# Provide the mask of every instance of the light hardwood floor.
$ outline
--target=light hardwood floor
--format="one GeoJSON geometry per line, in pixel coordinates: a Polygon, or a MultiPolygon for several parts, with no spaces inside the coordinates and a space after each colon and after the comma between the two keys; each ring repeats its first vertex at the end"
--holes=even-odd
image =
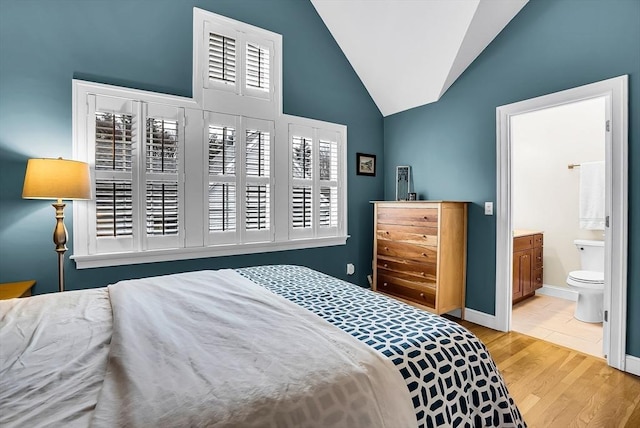
{"type": "Polygon", "coordinates": [[[530,428],[540,428],[591,427],[595,428],[624,427],[635,428],[640,427],[640,378],[608,367],[604,360],[542,340],[514,332],[505,333],[493,330],[465,321],[452,318],[469,329],[485,343],[503,375],[511,394],[530,428]]]}

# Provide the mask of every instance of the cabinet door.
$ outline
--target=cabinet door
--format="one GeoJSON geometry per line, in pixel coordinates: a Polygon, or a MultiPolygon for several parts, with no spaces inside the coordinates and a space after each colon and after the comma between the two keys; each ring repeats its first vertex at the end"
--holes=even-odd
{"type": "Polygon", "coordinates": [[[534,291],[533,285],[532,270],[532,250],[525,250],[527,251],[522,251],[519,257],[520,261],[520,270],[521,274],[522,290],[523,296],[526,296],[530,294],[534,291]]]}
{"type": "Polygon", "coordinates": [[[515,252],[513,255],[513,267],[512,290],[512,300],[520,299],[523,295],[523,290],[521,276],[521,267],[520,252],[515,252]]]}
{"type": "Polygon", "coordinates": [[[518,251],[513,253],[513,285],[512,300],[516,300],[529,294],[533,291],[531,264],[532,252],[529,248],[529,250],[518,251]]]}

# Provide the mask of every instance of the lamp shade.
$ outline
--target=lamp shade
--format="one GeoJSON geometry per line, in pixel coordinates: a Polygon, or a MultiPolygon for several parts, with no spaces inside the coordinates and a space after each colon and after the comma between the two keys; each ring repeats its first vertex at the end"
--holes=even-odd
{"type": "Polygon", "coordinates": [[[89,166],[87,163],[71,160],[66,160],[61,158],[55,159],[38,158],[28,160],[25,176],[22,197],[29,199],[91,199],[91,188],[89,166]]]}

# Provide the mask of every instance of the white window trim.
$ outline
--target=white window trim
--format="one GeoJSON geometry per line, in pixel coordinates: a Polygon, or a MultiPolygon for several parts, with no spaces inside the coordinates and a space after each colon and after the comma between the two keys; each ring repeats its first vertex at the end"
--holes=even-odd
{"type": "MultiPolygon", "coordinates": [[[[272,169],[273,173],[271,206],[272,210],[273,241],[207,245],[204,238],[207,231],[205,219],[205,204],[201,197],[205,190],[204,185],[208,184],[204,168],[184,178],[186,199],[200,199],[203,205],[186,211],[182,222],[191,226],[185,232],[185,248],[154,249],[93,254],[90,245],[94,230],[89,223],[91,218],[90,211],[91,204],[87,201],[75,201],[73,205],[74,218],[73,225],[74,253],[71,257],[76,263],[77,269],[203,258],[344,245],[348,238],[346,224],[347,212],[346,173],[346,126],[310,119],[287,115],[282,115],[280,120],[275,121],[275,134],[272,139],[273,149],[272,169]],[[285,183],[288,190],[291,159],[288,141],[288,129],[290,124],[315,128],[338,133],[341,139],[339,143],[339,184],[338,188],[341,211],[339,215],[338,233],[334,236],[323,236],[295,239],[289,236],[289,215],[277,215],[273,207],[289,207],[288,191],[277,191],[277,183],[285,183]]],[[[90,95],[96,95],[141,101],[145,103],[155,103],[183,109],[186,123],[184,148],[186,164],[201,163],[205,128],[204,113],[193,99],[76,80],[73,80],[73,158],[89,162],[92,158],[86,138],[91,121],[87,120],[89,109],[87,101],[90,95]]],[[[96,176],[91,164],[92,177],[96,176]]]]}
{"type": "MultiPolygon", "coordinates": [[[[184,125],[184,140],[182,144],[183,172],[179,180],[179,193],[185,198],[181,201],[180,234],[177,240],[179,248],[157,248],[147,245],[135,245],[135,241],[140,242],[140,233],[134,237],[133,249],[125,251],[115,248],[108,253],[97,253],[95,230],[95,204],[90,201],[76,201],[73,205],[74,220],[73,225],[74,253],[71,257],[76,263],[78,269],[234,255],[344,245],[347,239],[347,160],[346,156],[347,126],[282,114],[282,36],[278,34],[196,8],[193,10],[193,98],[176,96],[76,80],[72,83],[73,133],[73,157],[90,163],[93,183],[95,179],[93,144],[86,142],[92,126],[88,101],[91,96],[119,98],[132,103],[133,113],[142,119],[145,105],[157,104],[181,111],[180,118],[184,125]],[[207,159],[208,115],[216,113],[236,117],[236,135],[243,138],[247,124],[269,122],[271,131],[271,174],[269,178],[249,181],[264,182],[270,186],[270,227],[268,231],[244,231],[244,211],[240,209],[235,213],[238,219],[234,243],[210,240],[207,197],[209,180],[207,159]],[[337,228],[328,228],[320,232],[316,224],[310,236],[295,236],[291,235],[289,212],[291,188],[290,172],[291,158],[289,139],[289,125],[314,128],[314,135],[325,132],[335,133],[338,137],[338,194],[339,208],[337,228]],[[224,86],[208,80],[208,43],[209,31],[234,37],[237,45],[236,57],[237,63],[235,85],[224,86]],[[270,50],[270,87],[268,91],[246,89],[244,71],[246,42],[256,43],[270,50]]],[[[235,184],[245,186],[247,177],[243,177],[235,184]]],[[[141,134],[135,151],[145,150],[140,143],[141,134]]],[[[237,162],[243,162],[244,153],[238,153],[237,162]]],[[[237,198],[245,196],[237,187],[237,198]]],[[[244,144],[237,145],[237,150],[244,151],[244,144]]],[[[133,171],[134,177],[139,178],[139,172],[133,171]]],[[[137,213],[138,219],[142,219],[141,213],[137,213]]],[[[314,163],[318,156],[314,153],[314,163]]]]}
{"type": "Polygon", "coordinates": [[[75,261],[77,269],[139,264],[205,258],[262,253],[323,247],[345,245],[349,236],[328,237],[294,240],[276,243],[272,242],[235,244],[193,248],[154,250],[139,252],[131,252],[111,253],[96,255],[80,255],[74,254],[71,258],[75,261]]]}
{"type": "Polygon", "coordinates": [[[282,35],[273,32],[200,9],[194,7],[193,16],[193,79],[192,84],[194,101],[205,110],[228,114],[259,118],[267,120],[273,120],[280,116],[282,111],[281,99],[282,85],[282,35]],[[236,84],[228,86],[209,81],[208,74],[208,56],[204,54],[208,51],[208,39],[211,30],[236,39],[236,84]],[[245,66],[244,62],[246,53],[245,46],[249,41],[260,45],[269,47],[271,53],[270,60],[270,89],[265,92],[246,87],[244,77],[245,66]]]}
{"type": "Polygon", "coordinates": [[[312,160],[314,166],[312,177],[309,183],[314,191],[313,202],[313,227],[307,231],[292,231],[291,224],[291,209],[288,216],[280,216],[276,230],[282,234],[286,231],[289,235],[287,239],[318,239],[333,232],[338,236],[347,236],[347,182],[346,178],[347,158],[347,127],[343,125],[284,114],[282,120],[278,122],[276,132],[282,138],[286,137],[288,143],[276,145],[276,155],[279,160],[287,162],[286,164],[280,163],[276,165],[276,182],[287,183],[288,190],[287,198],[275,202],[290,207],[290,197],[294,180],[290,179],[292,168],[291,139],[290,129],[300,130],[304,136],[310,137],[314,140],[312,160]],[[338,195],[339,207],[337,228],[322,229],[318,226],[318,198],[317,191],[322,183],[318,178],[318,142],[320,138],[324,138],[329,133],[335,133],[338,140],[338,195]]]}

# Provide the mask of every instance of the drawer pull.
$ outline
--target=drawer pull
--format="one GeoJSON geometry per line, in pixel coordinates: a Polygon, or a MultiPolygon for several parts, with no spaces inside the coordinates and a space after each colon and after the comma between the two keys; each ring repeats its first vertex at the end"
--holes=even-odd
{"type": "Polygon", "coordinates": [[[423,298],[425,297],[424,293],[420,293],[420,297],[423,298]]]}
{"type": "Polygon", "coordinates": [[[385,251],[388,251],[390,249],[388,247],[384,247],[385,251]]]}
{"type": "Polygon", "coordinates": [[[428,237],[425,235],[421,236],[425,239],[428,237]]]}
{"type": "Polygon", "coordinates": [[[384,287],[387,287],[388,285],[387,281],[386,283],[385,281],[383,284],[384,287]]]}
{"type": "Polygon", "coordinates": [[[422,256],[427,257],[428,257],[426,253],[422,253],[422,256]]]}
{"type": "Polygon", "coordinates": [[[389,235],[391,233],[389,231],[385,231],[385,234],[389,235]]]}
{"type": "Polygon", "coordinates": [[[382,266],[385,268],[389,267],[388,266],[388,264],[386,263],[382,266]]]}
{"type": "Polygon", "coordinates": [[[421,276],[425,276],[425,272],[421,272],[421,274],[420,272],[421,276]]]}

